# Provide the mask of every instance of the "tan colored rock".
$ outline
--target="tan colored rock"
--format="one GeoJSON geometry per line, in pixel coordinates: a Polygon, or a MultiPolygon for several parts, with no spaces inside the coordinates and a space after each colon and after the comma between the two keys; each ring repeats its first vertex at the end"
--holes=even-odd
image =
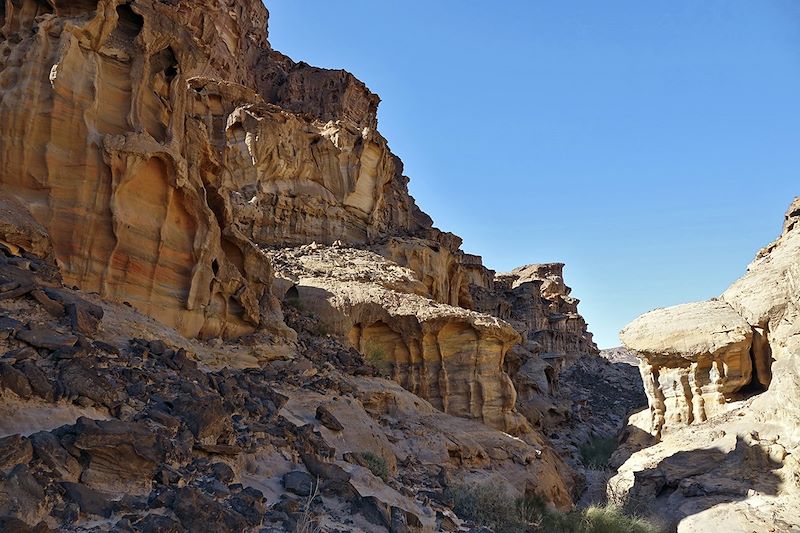
{"type": "Polygon", "coordinates": [[[266,12],[259,2],[194,3],[191,9],[180,9],[155,1],[120,2],[115,0],[73,3],[25,0],[7,4],[0,44],[0,112],[4,118],[1,134],[0,181],[5,191],[19,198],[49,232],[65,281],[117,301],[126,301],[189,336],[232,337],[251,332],[273,317],[261,310],[269,307],[270,268],[253,245],[215,216],[214,183],[203,183],[208,175],[220,171],[212,116],[227,94],[204,95],[189,86],[190,77],[215,74],[241,84],[251,76],[248,61],[254,61],[266,47],[266,12]]]}
{"type": "Polygon", "coordinates": [[[375,129],[378,98],[347,72],[312,68],[271,50],[266,34],[267,11],[260,1],[180,2],[180,7],[152,0],[103,0],[72,3],[24,0],[4,6],[0,48],[0,112],[4,118],[0,134],[0,185],[24,204],[49,234],[66,282],[119,302],[125,301],[188,336],[233,338],[266,327],[278,332],[283,328],[269,295],[270,265],[252,243],[289,244],[341,240],[363,243],[391,233],[424,230],[432,224],[409,197],[401,164],[375,129]]]}
{"type": "MultiPolygon", "coordinates": [[[[796,458],[800,445],[800,318],[798,314],[798,258],[800,254],[800,227],[796,224],[800,200],[796,199],[786,215],[783,236],[759,252],[745,275],[733,284],[718,300],[655,311],[642,316],[624,329],[621,337],[628,346],[641,352],[643,377],[651,376],[648,391],[652,406],[676,388],[674,380],[657,379],[656,366],[671,363],[670,372],[691,368],[705,360],[720,361],[717,388],[731,385],[720,378],[734,377],[737,386],[746,380],[745,348],[752,362],[747,392],[752,396],[709,414],[705,422],[694,419],[690,427],[678,427],[688,421],[687,415],[669,417],[670,409],[667,403],[667,424],[676,423],[671,431],[662,433],[659,444],[633,452],[609,483],[609,496],[616,502],[650,506],[650,511],[670,520],[680,533],[725,529],[732,532],[769,531],[793,531],[800,522],[798,507],[800,500],[800,464],[796,458]]],[[[686,411],[687,402],[681,401],[677,412],[686,411]]],[[[714,390],[703,388],[703,399],[714,390]]],[[[638,430],[632,426],[628,429],[634,437],[638,430]]]]}
{"type": "Polygon", "coordinates": [[[638,318],[621,331],[620,338],[629,349],[636,351],[641,358],[640,369],[648,398],[652,417],[652,433],[657,436],[666,428],[702,422],[722,409],[728,398],[750,382],[752,378],[750,351],[753,335],[749,324],[726,303],[721,301],[709,301],[681,305],[653,311],[638,318]]]}
{"type": "Polygon", "coordinates": [[[511,381],[502,369],[505,354],[520,337],[510,326],[494,317],[435,302],[420,295],[403,291],[426,288],[415,284],[414,273],[371,252],[345,248],[310,245],[298,248],[270,252],[277,276],[287,281],[282,284],[302,308],[319,315],[326,331],[343,336],[375,365],[407,389],[425,399],[446,413],[481,420],[494,427],[516,433],[526,424],[514,410],[515,392],[511,381]]]}
{"type": "Polygon", "coordinates": [[[470,309],[474,306],[470,292],[470,278],[463,264],[465,254],[459,248],[462,241],[451,234],[444,234],[440,237],[451,237],[442,243],[426,239],[393,237],[386,243],[375,248],[377,252],[394,262],[415,272],[417,278],[425,284],[428,296],[438,302],[470,309]]]}
{"type": "Polygon", "coordinates": [[[42,259],[48,259],[52,257],[52,248],[47,230],[33,218],[27,208],[14,197],[0,191],[0,244],[8,249],[13,255],[18,255],[24,250],[42,259]]]}
{"type": "Polygon", "coordinates": [[[422,400],[403,389],[376,378],[348,378],[356,390],[355,395],[368,413],[388,422],[385,427],[393,446],[394,453],[401,462],[410,462],[422,468],[435,468],[444,467],[454,482],[478,484],[496,482],[506,486],[511,494],[520,496],[526,493],[535,493],[560,508],[568,508],[576,488],[576,478],[574,473],[541,437],[532,432],[523,440],[474,421],[453,417],[438,411],[426,401],[422,400]]]}

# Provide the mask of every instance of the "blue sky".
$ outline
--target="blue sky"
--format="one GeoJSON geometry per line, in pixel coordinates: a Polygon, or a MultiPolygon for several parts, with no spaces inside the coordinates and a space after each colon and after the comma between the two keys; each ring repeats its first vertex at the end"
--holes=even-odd
{"type": "Polygon", "coordinates": [[[486,265],[501,272],[529,262],[565,261],[565,276],[600,347],[618,346],[617,332],[629,321],[649,309],[716,296],[742,274],[758,249],[778,235],[786,206],[800,191],[800,4],[794,0],[604,0],[457,1],[269,0],[271,42],[276,49],[317,66],[348,69],[381,96],[380,129],[404,163],[413,196],[439,227],[462,236],[465,251],[482,255],[486,265]]]}

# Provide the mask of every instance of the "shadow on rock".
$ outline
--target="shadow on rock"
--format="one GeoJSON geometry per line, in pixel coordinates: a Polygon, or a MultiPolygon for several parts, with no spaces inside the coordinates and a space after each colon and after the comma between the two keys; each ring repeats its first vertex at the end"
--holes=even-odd
{"type": "Polygon", "coordinates": [[[781,445],[759,440],[756,433],[749,435],[737,435],[735,445],[731,450],[712,448],[678,452],[660,461],[656,467],[622,474],[609,483],[609,499],[616,503],[622,504],[627,512],[638,515],[661,518],[667,531],[676,531],[679,523],[685,518],[702,512],[720,504],[742,501],[755,496],[776,496],[781,493],[783,481],[779,471],[786,453],[781,445]]]}

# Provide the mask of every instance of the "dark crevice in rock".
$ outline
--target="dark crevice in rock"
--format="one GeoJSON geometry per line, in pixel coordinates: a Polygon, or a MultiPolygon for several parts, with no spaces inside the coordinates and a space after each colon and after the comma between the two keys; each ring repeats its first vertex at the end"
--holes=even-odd
{"type": "Polygon", "coordinates": [[[118,20],[117,26],[114,31],[114,36],[128,42],[134,41],[144,27],[144,20],[142,16],[134,12],[129,4],[121,4],[116,9],[118,20]]]}
{"type": "Polygon", "coordinates": [[[750,356],[752,364],[752,377],[751,382],[739,391],[742,396],[747,397],[761,393],[767,390],[771,381],[772,350],[768,338],[768,328],[753,327],[753,340],[750,349],[750,356]]]}

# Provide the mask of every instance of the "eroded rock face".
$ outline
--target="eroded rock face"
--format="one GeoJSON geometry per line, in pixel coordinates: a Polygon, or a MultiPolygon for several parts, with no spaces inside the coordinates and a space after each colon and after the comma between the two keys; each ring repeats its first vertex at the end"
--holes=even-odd
{"type": "Polygon", "coordinates": [[[284,290],[283,298],[287,305],[294,305],[319,315],[326,332],[342,335],[373,364],[408,390],[424,398],[446,413],[481,420],[494,427],[516,433],[525,422],[513,411],[516,396],[513,384],[502,368],[505,355],[520,337],[512,327],[494,317],[433,301],[421,295],[426,293],[428,287],[415,279],[413,272],[371,252],[349,248],[310,245],[292,249],[269,251],[284,290]]]}
{"type": "Polygon", "coordinates": [[[629,435],[653,431],[664,423],[659,444],[632,453],[608,485],[611,500],[634,507],[645,507],[668,520],[680,533],[722,528],[729,531],[792,531],[800,521],[797,509],[800,500],[799,465],[796,457],[800,444],[800,364],[800,317],[797,306],[800,297],[796,283],[800,254],[800,232],[796,223],[800,200],[796,199],[786,214],[783,235],[759,252],[747,272],[722,295],[721,299],[654,311],[641,317],[623,330],[621,337],[628,347],[638,350],[651,408],[649,417],[637,426],[633,417],[629,435]],[[710,367],[709,382],[697,391],[697,369],[710,367]],[[703,406],[708,420],[697,416],[699,404],[703,406]],[[668,366],[669,378],[663,378],[664,366],[668,366]]]}
{"type": "Polygon", "coordinates": [[[621,331],[620,338],[628,348],[636,351],[641,359],[640,370],[649,401],[652,420],[652,433],[659,436],[663,428],[679,426],[700,422],[720,411],[728,398],[752,381],[751,348],[754,336],[750,325],[729,305],[723,301],[709,301],[686,304],[653,311],[638,318],[621,331]]]}
{"type": "MultiPolygon", "coordinates": [[[[1,390],[16,401],[46,403],[30,410],[47,414],[52,402],[77,403],[51,408],[69,418],[69,434],[39,438],[37,460],[55,462],[55,479],[73,502],[54,511],[59,522],[73,520],[72,512],[105,516],[142,502],[108,504],[112,494],[129,483],[141,497],[153,487],[152,505],[170,509],[170,517],[150,515],[133,519],[142,528],[193,527],[216,518],[226,528],[256,527],[264,518],[262,497],[234,488],[234,497],[203,485],[205,477],[187,465],[191,454],[245,455],[242,432],[279,434],[263,404],[273,394],[241,370],[208,374],[186,351],[191,346],[207,365],[259,366],[284,355],[298,355],[295,344],[272,345],[294,336],[285,326],[276,294],[288,304],[313,307],[327,331],[347,340],[358,351],[337,344],[332,352],[345,369],[364,357],[411,392],[448,414],[431,415],[458,443],[437,435],[436,460],[453,454],[459,467],[504,468],[522,479],[522,491],[534,490],[560,506],[567,506],[576,486],[571,472],[516,410],[516,393],[504,360],[523,335],[526,347],[516,357],[536,383],[550,388],[562,361],[595,348],[556,265],[535,266],[497,280],[478,257],[463,253],[459,237],[436,229],[410,196],[401,163],[376,129],[379,98],[349,73],[297,63],[270,48],[266,33],[267,11],[259,0],[79,0],[18,0],[0,3],[0,255],[0,301],[14,302],[13,317],[0,316],[0,340],[10,345],[0,369],[1,390]],[[177,489],[176,470],[192,471],[192,487],[177,489]],[[318,243],[337,244],[329,249],[306,245],[299,253],[264,249],[318,243]],[[108,302],[125,303],[176,330],[145,322],[134,310],[108,302]],[[75,421],[83,410],[113,422],[75,421]],[[523,437],[525,444],[491,429],[477,422],[523,437]],[[65,284],[84,290],[82,298],[61,287],[65,284]],[[269,258],[276,260],[279,279],[275,282],[269,258]],[[159,340],[141,340],[156,330],[159,340]],[[484,427],[477,443],[469,436],[484,427]]],[[[291,430],[291,442],[305,448],[280,453],[319,455],[307,461],[335,485],[346,478],[347,496],[384,525],[427,531],[433,526],[430,508],[367,477],[354,449],[338,457],[347,465],[328,465],[327,448],[305,424],[291,430]]],[[[364,414],[341,408],[329,381],[310,380],[321,369],[302,366],[296,367],[311,386],[326,398],[314,411],[327,431],[346,431],[364,443],[382,430],[364,414]]],[[[396,472],[388,437],[372,448],[396,472]]],[[[41,497],[25,466],[12,477],[41,497]]],[[[263,437],[246,437],[248,448],[263,451],[263,437]]],[[[225,466],[208,470],[230,482],[225,466]]]]}
{"type": "Polygon", "coordinates": [[[0,47],[0,112],[3,116],[0,180],[4,190],[24,202],[49,232],[65,281],[117,301],[126,301],[189,336],[231,337],[252,331],[266,320],[271,271],[256,249],[220,216],[225,202],[215,203],[220,179],[224,179],[223,151],[216,141],[224,136],[223,108],[244,92],[216,90],[187,81],[196,76],[213,76],[235,83],[253,83],[250,67],[266,48],[266,11],[259,2],[183,3],[181,9],[156,1],[45,2],[25,0],[6,4],[0,47]]]}
{"type": "Polygon", "coordinates": [[[532,352],[539,353],[548,358],[575,358],[583,354],[595,354],[599,353],[585,322],[578,312],[579,300],[571,296],[571,288],[564,283],[563,274],[564,263],[546,263],[521,266],[509,273],[497,275],[489,293],[479,293],[480,302],[477,308],[509,321],[523,336],[523,345],[532,352]]]}

